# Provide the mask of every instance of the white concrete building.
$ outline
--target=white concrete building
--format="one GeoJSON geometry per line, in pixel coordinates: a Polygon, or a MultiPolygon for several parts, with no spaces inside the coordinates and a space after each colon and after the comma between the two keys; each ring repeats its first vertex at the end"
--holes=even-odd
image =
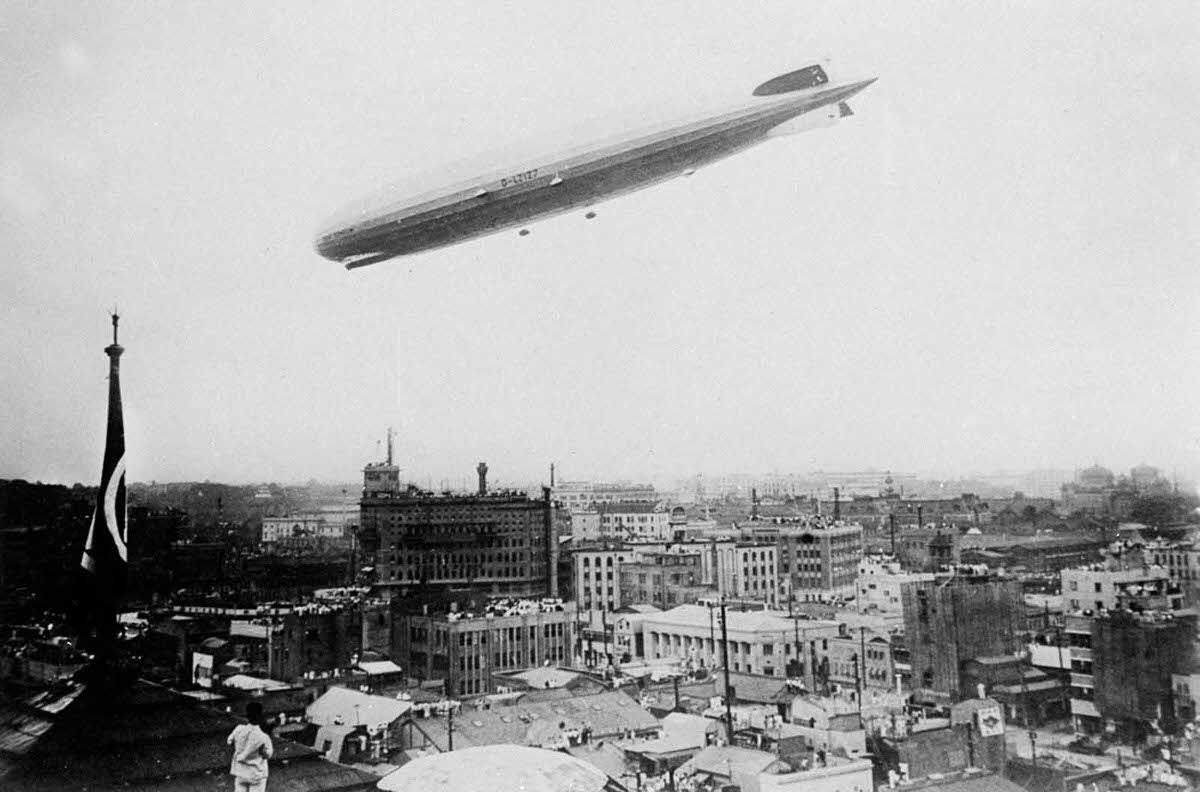
{"type": "MultiPolygon", "coordinates": [[[[730,671],[785,677],[788,661],[795,658],[795,644],[799,641],[807,653],[824,654],[828,649],[828,639],[838,636],[839,628],[837,622],[814,620],[796,621],[775,613],[764,611],[745,612],[727,611],[728,658],[730,671]]],[[[646,659],[673,658],[688,661],[699,667],[713,668],[722,665],[722,633],[719,608],[685,604],[665,612],[647,615],[641,622],[646,659]]]]}
{"type": "Polygon", "coordinates": [[[891,556],[881,555],[871,555],[863,558],[858,565],[858,576],[856,580],[856,601],[859,612],[873,611],[888,614],[903,615],[901,588],[905,582],[933,581],[934,577],[933,573],[916,573],[903,571],[898,560],[891,556]]]}

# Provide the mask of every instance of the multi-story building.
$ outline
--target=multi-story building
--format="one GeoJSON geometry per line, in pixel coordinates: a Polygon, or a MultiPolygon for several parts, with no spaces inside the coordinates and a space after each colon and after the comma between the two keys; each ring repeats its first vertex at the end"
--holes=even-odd
{"type": "Polygon", "coordinates": [[[768,607],[775,607],[787,599],[789,588],[786,581],[780,578],[778,563],[778,549],[776,545],[763,542],[739,542],[734,546],[733,559],[733,575],[719,574],[719,580],[726,581],[726,587],[720,592],[728,598],[763,601],[768,607]]]}
{"type": "Polygon", "coordinates": [[[1197,620],[1195,611],[1136,611],[1121,608],[1092,617],[1091,622],[1091,649],[1093,661],[1094,706],[1106,727],[1114,727],[1118,734],[1137,743],[1161,728],[1160,721],[1175,710],[1173,674],[1193,669],[1196,657],[1195,639],[1197,620]]]}
{"type": "Polygon", "coordinates": [[[859,562],[863,554],[863,528],[860,524],[828,523],[820,519],[801,518],[794,520],[778,519],[771,524],[753,527],[750,534],[758,540],[773,540],[776,546],[777,569],[781,581],[779,591],[800,601],[825,601],[853,598],[859,562]]]}
{"type": "Polygon", "coordinates": [[[1146,561],[1165,569],[1168,578],[1179,586],[1183,591],[1186,601],[1193,604],[1200,604],[1200,547],[1187,542],[1170,542],[1160,539],[1147,544],[1143,550],[1146,561]]]}
{"type": "Polygon", "coordinates": [[[962,567],[929,581],[913,581],[902,585],[901,594],[905,626],[905,641],[910,655],[915,699],[934,703],[952,703],[975,695],[964,673],[967,661],[1015,654],[1021,647],[1025,616],[1025,608],[1020,582],[1014,578],[1001,577],[982,568],[962,567]]]}
{"type": "Polygon", "coordinates": [[[575,510],[568,513],[571,530],[571,535],[575,541],[584,542],[592,542],[599,541],[602,537],[600,515],[595,509],[589,508],[580,510],[575,510]]]}
{"type": "Polygon", "coordinates": [[[1165,567],[1146,564],[1147,557],[1153,558],[1155,554],[1135,550],[1109,553],[1102,562],[1073,568],[1064,569],[1060,572],[1064,611],[1069,613],[1083,610],[1098,611],[1115,609],[1123,597],[1152,590],[1161,592],[1165,599],[1163,605],[1171,611],[1183,607],[1183,593],[1177,584],[1171,581],[1165,567]]]}
{"type": "Polygon", "coordinates": [[[874,611],[879,613],[902,615],[904,610],[900,591],[906,582],[932,581],[935,576],[931,573],[905,572],[902,568],[900,562],[893,557],[881,555],[871,555],[863,558],[858,569],[856,604],[860,612],[874,611]]]}
{"type": "Polygon", "coordinates": [[[889,636],[864,627],[852,630],[842,623],[838,636],[829,639],[828,659],[828,681],[850,690],[873,688],[878,689],[895,688],[896,670],[889,636]]]}
{"type": "Polygon", "coordinates": [[[410,614],[397,616],[394,659],[411,675],[423,680],[444,680],[447,696],[470,696],[494,692],[493,674],[525,669],[546,664],[563,664],[571,661],[575,646],[576,614],[574,604],[551,600],[524,600],[508,599],[491,602],[480,613],[453,611],[427,615],[410,614]]]}
{"type": "Polygon", "coordinates": [[[706,583],[702,566],[703,554],[700,550],[685,552],[673,551],[641,552],[636,560],[627,561],[620,565],[621,606],[650,604],[662,609],[669,609],[681,604],[693,604],[702,599],[715,597],[719,594],[717,584],[706,583]]]}
{"type": "Polygon", "coordinates": [[[777,572],[776,545],[764,542],[741,542],[729,539],[707,541],[623,543],[601,547],[583,546],[571,551],[575,597],[582,610],[613,610],[624,604],[644,603],[666,608],[717,596],[740,600],[754,600],[773,607],[786,598],[786,581],[780,581],[777,572]],[[629,563],[645,566],[623,575],[623,570],[629,563]],[[667,562],[687,569],[661,570],[667,562]],[[660,599],[653,598],[656,590],[660,599]]]}
{"type": "MultiPolygon", "coordinates": [[[[1097,622],[1128,609],[1151,614],[1176,614],[1184,612],[1184,595],[1179,586],[1168,578],[1163,568],[1145,564],[1146,558],[1140,551],[1123,549],[1108,554],[1103,562],[1061,571],[1066,633],[1070,659],[1070,710],[1075,730],[1082,733],[1095,733],[1106,727],[1106,720],[1115,716],[1103,714],[1097,702],[1096,669],[1100,659],[1096,651],[1097,622]]],[[[1105,643],[1107,656],[1111,656],[1115,644],[1105,643]]],[[[1116,624],[1127,624],[1127,620],[1118,617],[1116,624]]]]}
{"type": "Polygon", "coordinates": [[[896,554],[903,568],[915,572],[938,572],[944,567],[958,565],[961,560],[961,538],[957,530],[942,530],[938,528],[910,528],[898,534],[896,538],[896,554]]]}
{"type": "Polygon", "coordinates": [[[472,495],[427,493],[410,486],[401,491],[396,468],[390,465],[368,465],[364,470],[360,538],[365,555],[374,554],[377,588],[395,597],[453,591],[483,595],[557,597],[558,542],[555,507],[546,488],[541,499],[531,499],[522,493],[509,491],[487,494],[484,466],[480,468],[480,492],[472,495]]]}
{"type": "Polygon", "coordinates": [[[668,541],[672,539],[669,511],[655,502],[607,502],[596,504],[595,508],[600,518],[600,534],[602,538],[613,541],[668,541]]]}
{"type": "Polygon", "coordinates": [[[659,499],[653,486],[649,484],[619,483],[565,482],[553,487],[552,498],[563,507],[571,511],[582,510],[599,503],[631,502],[654,502],[659,499]]]}
{"type": "MultiPolygon", "coordinates": [[[[613,611],[622,605],[621,576],[622,564],[633,560],[636,554],[634,546],[622,546],[614,549],[594,549],[584,548],[573,551],[574,587],[576,601],[580,609],[586,611],[613,611]]],[[[654,545],[654,549],[661,550],[662,545],[654,545]]]]}
{"type": "MultiPolygon", "coordinates": [[[[839,635],[839,624],[831,621],[790,619],[767,611],[744,612],[726,611],[727,650],[730,670],[742,673],[784,677],[793,669],[798,676],[812,680],[813,669],[828,655],[828,640],[839,635]]],[[[675,658],[698,667],[713,668],[722,666],[722,632],[720,608],[695,605],[683,605],[670,610],[645,616],[641,621],[646,659],[675,658]]]]}

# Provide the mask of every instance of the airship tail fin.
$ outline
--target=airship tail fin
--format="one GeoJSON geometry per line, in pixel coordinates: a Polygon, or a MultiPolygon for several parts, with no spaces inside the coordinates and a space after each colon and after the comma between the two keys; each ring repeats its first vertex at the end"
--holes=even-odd
{"type": "Polygon", "coordinates": [[[797,70],[783,74],[765,82],[756,87],[753,92],[753,96],[767,96],[780,94],[817,87],[829,83],[830,79],[824,68],[817,63],[797,70]]]}

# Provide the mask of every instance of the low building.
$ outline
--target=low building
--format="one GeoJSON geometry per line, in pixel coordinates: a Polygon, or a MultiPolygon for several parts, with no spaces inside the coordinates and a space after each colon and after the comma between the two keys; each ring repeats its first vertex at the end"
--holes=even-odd
{"type": "Polygon", "coordinates": [[[608,691],[591,695],[573,696],[547,701],[530,702],[520,695],[491,702],[480,699],[473,705],[464,705],[452,719],[441,717],[410,719],[401,731],[404,749],[440,752],[472,747],[500,744],[558,749],[604,740],[643,737],[659,734],[663,728],[660,722],[623,691],[608,691]]]}
{"type": "Polygon", "coordinates": [[[435,615],[401,615],[396,618],[396,650],[394,656],[410,674],[422,680],[444,680],[447,694],[453,696],[469,696],[494,692],[494,675],[500,672],[521,670],[545,664],[566,664],[573,656],[577,629],[575,604],[553,600],[523,600],[503,599],[491,602],[478,613],[453,610],[435,615]]]}
{"type": "Polygon", "coordinates": [[[733,786],[745,792],[771,792],[786,790],[822,792],[856,792],[870,789],[872,784],[870,760],[849,760],[830,755],[815,766],[804,768],[796,767],[770,752],[735,746],[710,746],[698,753],[676,772],[676,780],[699,777],[719,788],[733,786]]]}

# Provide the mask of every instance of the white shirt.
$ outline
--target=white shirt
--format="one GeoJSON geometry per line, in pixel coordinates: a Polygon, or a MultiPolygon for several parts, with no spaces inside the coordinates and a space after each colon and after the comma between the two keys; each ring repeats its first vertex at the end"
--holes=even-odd
{"type": "Polygon", "coordinates": [[[236,777],[252,781],[265,780],[268,775],[268,760],[273,754],[273,745],[269,736],[255,724],[241,724],[234,729],[227,739],[227,743],[232,744],[234,748],[230,772],[236,777]]]}

